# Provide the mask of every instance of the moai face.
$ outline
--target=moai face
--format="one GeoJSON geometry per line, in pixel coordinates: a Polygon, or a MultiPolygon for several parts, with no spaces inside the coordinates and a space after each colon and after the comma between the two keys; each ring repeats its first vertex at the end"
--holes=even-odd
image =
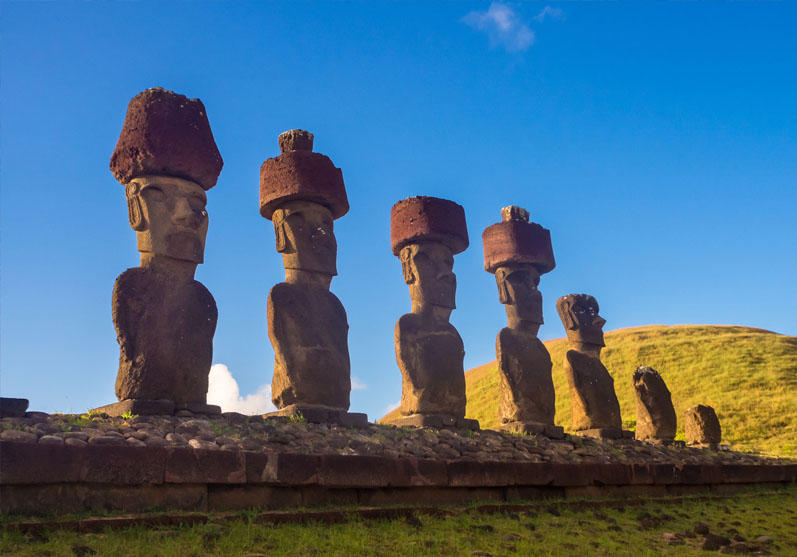
{"type": "Polygon", "coordinates": [[[454,260],[452,250],[443,244],[435,242],[421,242],[408,245],[401,249],[399,256],[401,260],[405,283],[409,284],[411,299],[415,302],[451,309],[455,309],[456,283],[456,277],[453,271],[454,260]]]}
{"type": "Polygon", "coordinates": [[[208,226],[208,215],[205,209],[207,200],[205,190],[194,182],[176,177],[162,176],[146,176],[133,179],[126,186],[126,194],[130,225],[137,232],[138,251],[195,263],[202,263],[208,226]]]}
{"type": "Polygon", "coordinates": [[[510,323],[524,322],[538,326],[543,323],[542,306],[542,296],[538,289],[540,274],[532,264],[513,264],[497,268],[495,274],[499,295],[499,302],[505,304],[510,323]]]}
{"type": "Polygon", "coordinates": [[[333,276],[337,274],[336,264],[337,246],[334,230],[334,223],[331,211],[323,205],[308,201],[289,201],[273,212],[273,220],[277,242],[277,251],[283,254],[283,261],[285,269],[296,269],[333,276]]]}
{"type": "Polygon", "coordinates": [[[557,309],[567,332],[568,339],[573,342],[605,347],[602,329],[606,322],[599,314],[599,307],[596,299],[592,296],[584,294],[572,294],[561,298],[557,302],[557,309]]]}

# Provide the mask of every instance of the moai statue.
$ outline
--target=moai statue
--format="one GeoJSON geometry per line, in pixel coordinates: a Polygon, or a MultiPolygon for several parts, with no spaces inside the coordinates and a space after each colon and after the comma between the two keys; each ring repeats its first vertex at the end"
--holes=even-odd
{"type": "Polygon", "coordinates": [[[271,415],[289,416],[301,414],[307,421],[367,425],[367,415],[348,412],[351,387],[347,315],[339,299],[329,291],[332,277],[336,275],[337,245],[332,222],[347,213],[349,206],[342,174],[329,158],[313,151],[313,134],[299,129],[284,132],[279,137],[280,155],[265,161],[260,169],[260,214],[274,223],[277,252],[282,253],[286,281],[274,286],[269,293],[267,304],[268,334],[275,353],[275,362],[272,386],[272,400],[279,410],[271,415]]]}
{"type": "Polygon", "coordinates": [[[502,221],[487,227],[483,232],[484,262],[485,270],[495,275],[500,302],[505,305],[509,325],[499,332],[496,341],[496,351],[500,383],[498,414],[502,429],[528,433],[540,433],[559,438],[563,437],[563,428],[554,425],[555,401],[551,358],[545,346],[536,336],[543,321],[542,296],[537,287],[542,274],[549,272],[556,266],[549,231],[538,224],[529,222],[529,212],[515,205],[501,209],[502,221]]]}
{"type": "Polygon", "coordinates": [[[161,88],[153,88],[140,93],[130,101],[122,131],[110,162],[111,172],[125,188],[130,226],[136,231],[141,266],[129,269],[118,277],[113,290],[112,311],[120,349],[119,368],[116,383],[116,394],[120,402],[96,409],[112,415],[132,414],[170,414],[183,409],[198,413],[219,413],[220,407],[206,404],[209,371],[212,360],[212,343],[217,321],[217,308],[211,293],[194,276],[198,263],[202,263],[208,224],[205,192],[216,184],[223,162],[215,143],[202,102],[161,88]]]}
{"type": "Polygon", "coordinates": [[[579,434],[596,437],[618,439],[624,436],[632,436],[632,432],[623,432],[619,403],[614,390],[614,381],[600,360],[600,351],[605,346],[602,328],[606,321],[598,314],[599,308],[596,299],[592,296],[584,294],[571,294],[557,299],[557,310],[564,325],[571,348],[565,353],[564,368],[569,385],[572,413],[572,430],[579,434]]]}
{"type": "Polygon", "coordinates": [[[721,429],[719,421],[715,411],[711,406],[702,405],[698,405],[687,410],[684,416],[684,421],[685,437],[687,444],[713,448],[717,448],[721,441],[721,429]]]}
{"type": "Polygon", "coordinates": [[[671,443],[674,439],[676,432],[676,415],[671,398],[671,394],[659,373],[651,367],[643,366],[637,367],[633,375],[633,381],[636,397],[636,424],[635,439],[663,443],[671,443]]]}
{"type": "Polygon", "coordinates": [[[464,210],[459,204],[443,199],[422,196],[404,199],[393,206],[391,213],[391,242],[393,254],[400,258],[405,282],[409,285],[412,307],[411,312],[400,317],[396,325],[394,336],[397,361],[403,377],[400,416],[389,422],[398,425],[478,429],[478,421],[465,419],[466,397],[464,370],[464,345],[456,329],[449,322],[450,315],[455,306],[456,278],[453,272],[454,256],[468,248],[468,238],[464,210]]]}

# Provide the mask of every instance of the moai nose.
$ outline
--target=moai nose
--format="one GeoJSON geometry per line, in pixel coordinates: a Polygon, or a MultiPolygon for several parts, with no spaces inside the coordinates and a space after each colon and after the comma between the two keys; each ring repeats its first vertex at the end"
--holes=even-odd
{"type": "Polygon", "coordinates": [[[191,207],[187,200],[184,198],[178,198],[176,202],[173,217],[175,222],[187,226],[196,227],[199,223],[199,218],[195,211],[191,207]]]}

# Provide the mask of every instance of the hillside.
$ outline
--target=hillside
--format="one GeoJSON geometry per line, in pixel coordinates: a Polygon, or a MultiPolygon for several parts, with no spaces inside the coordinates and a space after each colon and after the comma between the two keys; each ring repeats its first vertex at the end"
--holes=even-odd
{"type": "MultiPolygon", "coordinates": [[[[711,405],[716,409],[723,429],[723,441],[738,450],[755,451],[781,456],[797,456],[797,337],[781,335],[760,329],[738,326],[682,325],[673,326],[650,325],[606,332],[602,360],[613,376],[624,422],[631,429],[635,423],[635,403],[631,376],[637,365],[648,365],[659,371],[670,389],[679,422],[678,438],[683,439],[682,415],[687,408],[699,403],[711,405]]],[[[478,419],[483,429],[498,425],[496,405],[499,381],[495,361],[466,371],[467,397],[467,417],[478,419]]],[[[556,423],[570,429],[570,400],[562,363],[567,343],[565,338],[545,342],[553,361],[553,376],[556,393],[556,423]]]]}

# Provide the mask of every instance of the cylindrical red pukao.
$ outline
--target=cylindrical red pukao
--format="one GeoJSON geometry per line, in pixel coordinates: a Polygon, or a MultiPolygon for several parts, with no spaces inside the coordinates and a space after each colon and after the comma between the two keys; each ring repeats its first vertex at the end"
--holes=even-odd
{"type": "Polygon", "coordinates": [[[513,263],[521,263],[532,264],[540,274],[547,273],[555,267],[555,262],[549,230],[536,223],[528,222],[528,212],[518,207],[510,206],[502,210],[503,221],[489,226],[484,230],[482,237],[484,252],[484,267],[489,273],[494,273],[498,267],[513,263]]]}
{"type": "Polygon", "coordinates": [[[336,219],[348,213],[349,205],[341,170],[335,166],[329,158],[322,154],[313,152],[313,134],[303,130],[289,130],[279,136],[281,155],[266,160],[262,165],[260,171],[260,214],[270,220],[274,211],[281,205],[291,200],[304,200],[318,203],[328,208],[336,219]]]}
{"type": "Polygon", "coordinates": [[[407,244],[422,241],[434,241],[442,243],[451,249],[454,255],[460,253],[468,247],[469,243],[464,210],[462,206],[452,201],[428,196],[417,196],[408,198],[398,202],[391,209],[391,245],[394,255],[398,255],[402,248],[407,244]]]}

